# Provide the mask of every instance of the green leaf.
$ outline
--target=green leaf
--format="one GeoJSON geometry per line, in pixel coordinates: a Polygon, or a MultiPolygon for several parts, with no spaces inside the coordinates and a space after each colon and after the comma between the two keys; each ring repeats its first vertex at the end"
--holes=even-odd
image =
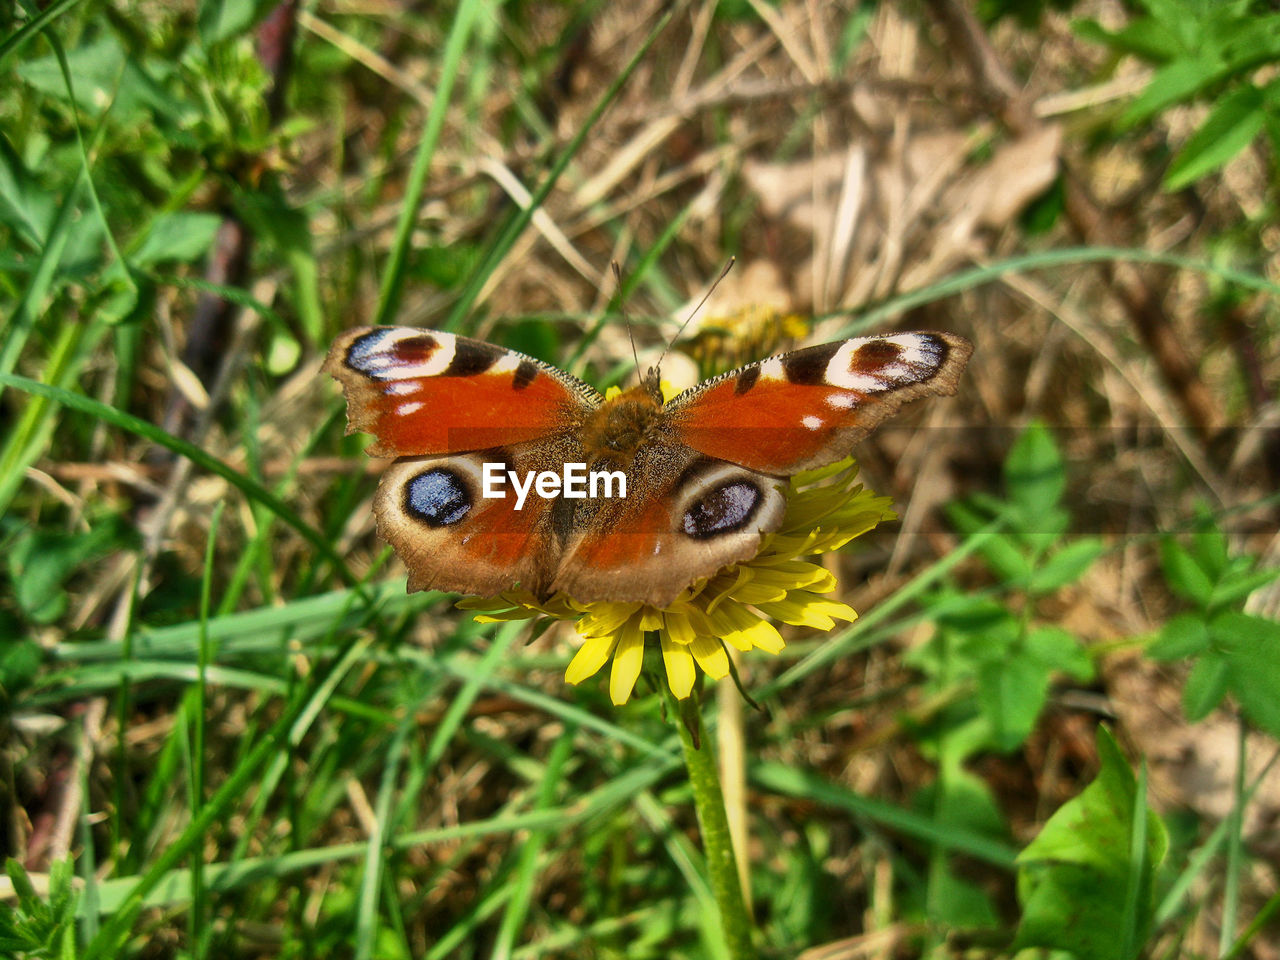
{"type": "Polygon", "coordinates": [[[1171,60],[1185,51],[1179,39],[1156,21],[1148,18],[1135,21],[1119,31],[1109,32],[1095,20],[1076,20],[1071,25],[1074,32],[1083,39],[1159,63],[1171,60]]]}
{"type": "Polygon", "coordinates": [[[1077,797],[1062,806],[1045,825],[1038,837],[1019,855],[1018,895],[1024,910],[1013,950],[1038,947],[1071,951],[1078,960],[1129,960],[1141,951],[1151,922],[1155,867],[1163,859],[1168,845],[1165,827],[1153,810],[1139,810],[1135,777],[1108,731],[1099,727],[1097,744],[1101,767],[1095,780],[1077,797]],[[1135,827],[1146,825],[1145,842],[1136,861],[1132,851],[1135,827]]]}
{"type": "Polygon", "coordinates": [[[36,675],[43,656],[42,648],[37,641],[20,637],[17,632],[19,626],[12,616],[0,611],[0,686],[11,696],[29,686],[36,675]]]}
{"type": "Polygon", "coordinates": [[[1280,567],[1258,570],[1230,570],[1224,578],[1214,586],[1208,606],[1218,608],[1242,601],[1255,591],[1280,577],[1280,567]]]}
{"type": "Polygon", "coordinates": [[[6,559],[17,602],[27,616],[38,623],[49,623],[61,616],[68,602],[62,584],[76,569],[94,557],[117,547],[127,540],[127,528],[118,518],[109,518],[103,522],[94,524],[89,531],[73,534],[57,532],[34,532],[19,538],[7,554],[6,559]]]}
{"type": "Polygon", "coordinates": [[[1029,578],[1032,572],[1031,562],[1009,534],[997,533],[988,538],[976,550],[999,580],[1020,583],[1029,578]]]}
{"type": "Polygon", "coordinates": [[[1062,497],[1066,484],[1065,471],[1062,458],[1054,439],[1043,424],[1036,420],[1025,429],[1010,451],[1004,467],[1005,481],[1009,496],[1025,517],[1033,518],[1055,506],[1062,497]]]}
{"type": "Polygon", "coordinates": [[[1260,16],[1244,11],[1224,16],[1224,29],[1215,33],[1215,46],[1220,52],[1227,67],[1234,73],[1241,74],[1280,56],[1280,14],[1260,16]]]}
{"type": "Polygon", "coordinates": [[[1228,569],[1230,564],[1227,540],[1207,507],[1201,503],[1196,509],[1198,530],[1188,538],[1188,550],[1201,568],[1213,580],[1219,580],[1228,569]]]}
{"type": "Polygon", "coordinates": [[[1161,542],[1161,562],[1166,581],[1173,592],[1194,603],[1202,609],[1207,607],[1213,591],[1213,583],[1188,550],[1172,539],[1167,539],[1161,542]]]}
{"type": "Polygon", "coordinates": [[[8,859],[5,866],[18,900],[16,909],[0,902],[0,956],[36,959],[63,956],[75,957],[75,913],[78,896],[71,884],[73,873],[70,858],[52,862],[49,875],[49,895],[47,899],[38,895],[25,870],[17,860],[8,859]],[[72,952],[66,951],[68,942],[72,952]]]}
{"type": "Polygon", "coordinates": [[[201,42],[206,48],[243,33],[254,23],[261,7],[266,5],[258,0],[202,0],[199,5],[197,19],[201,42]]]}
{"type": "Polygon", "coordinates": [[[170,213],[162,213],[154,218],[144,239],[130,258],[134,266],[145,267],[165,261],[190,263],[202,258],[212,245],[220,225],[222,217],[212,213],[179,211],[170,213]]]}
{"type": "Polygon", "coordinates": [[[979,884],[975,884],[970,877],[958,877],[947,862],[931,873],[928,891],[928,921],[945,927],[969,930],[999,927],[999,917],[990,897],[979,884]]]}
{"type": "MultiPolygon", "coordinates": [[[[99,116],[116,96],[126,63],[126,52],[113,33],[108,32],[100,35],[92,41],[67,52],[66,58],[77,109],[90,116],[99,116]]],[[[64,103],[69,102],[70,94],[57,55],[49,55],[24,62],[17,67],[17,75],[22,81],[44,94],[64,103]]]]}
{"type": "Polygon", "coordinates": [[[1273,736],[1280,737],[1280,656],[1280,623],[1243,613],[1231,611],[1216,615],[1210,622],[1209,628],[1213,638],[1230,664],[1230,687],[1247,718],[1273,736]]]}
{"type": "MultiPolygon", "coordinates": [[[[455,243],[433,246],[424,246],[414,250],[408,262],[408,272],[413,278],[447,291],[460,287],[479,262],[484,253],[474,244],[460,240],[455,243]]],[[[554,361],[561,359],[561,352],[558,343],[555,352],[549,357],[542,358],[554,361]]]]}
{"type": "Polygon", "coordinates": [[[1096,672],[1094,664],[1078,637],[1065,629],[1054,626],[1040,626],[1029,631],[1024,642],[1026,653],[1049,670],[1062,672],[1079,682],[1086,682],[1093,679],[1096,672]]]}
{"type": "Polygon", "coordinates": [[[959,532],[966,535],[973,535],[988,525],[993,518],[1007,509],[1005,502],[989,496],[980,500],[974,496],[963,500],[951,501],[944,506],[948,519],[959,532]]]}
{"type": "Polygon", "coordinates": [[[1120,123],[1126,127],[1134,126],[1168,107],[1192,98],[1202,90],[1220,78],[1223,69],[1222,64],[1199,55],[1176,60],[1157,70],[1145,90],[1121,117],[1120,123]]]}
{"type": "Polygon", "coordinates": [[[996,748],[1007,752],[1020,746],[1032,730],[1045,702],[1050,675],[1044,666],[1026,656],[985,663],[978,672],[978,701],[990,724],[996,748]]]}
{"type": "Polygon", "coordinates": [[[1086,537],[1074,541],[1054,553],[1032,573],[1028,589],[1034,594],[1045,594],[1077,581],[1104,551],[1104,545],[1100,538],[1086,537]]]}
{"type": "Polygon", "coordinates": [[[1220,655],[1211,653],[1203,657],[1196,663],[1188,677],[1183,693],[1183,704],[1187,719],[1193,722],[1201,720],[1220,704],[1228,689],[1231,671],[1229,661],[1220,655]]]}
{"type": "Polygon", "coordinates": [[[1263,93],[1251,84],[1246,85],[1223,97],[1175,158],[1167,171],[1164,184],[1165,190],[1174,191],[1180,189],[1221,167],[1252,142],[1264,126],[1263,93]]]}
{"type": "Polygon", "coordinates": [[[4,135],[0,132],[0,222],[8,226],[34,250],[42,248],[57,208],[57,199],[53,194],[43,189],[4,135]]]}
{"type": "Polygon", "coordinates": [[[1164,624],[1157,639],[1148,647],[1146,653],[1150,658],[1160,661],[1169,661],[1200,655],[1209,651],[1211,647],[1211,639],[1207,623],[1201,615],[1192,613],[1184,613],[1173,618],[1164,624]]]}

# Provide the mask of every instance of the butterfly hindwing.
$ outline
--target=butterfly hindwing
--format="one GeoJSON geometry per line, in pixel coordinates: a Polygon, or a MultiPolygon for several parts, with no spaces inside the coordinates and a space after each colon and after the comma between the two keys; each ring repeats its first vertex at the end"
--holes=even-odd
{"type": "Polygon", "coordinates": [[[948,333],[916,332],[832,342],[773,357],[709,380],[675,397],[665,408],[678,439],[699,452],[767,474],[785,476],[830,463],[848,455],[853,445],[907,402],[926,395],[952,394],[973,347],[966,340],[948,333]]]}
{"type": "Polygon", "coordinates": [[[574,431],[585,414],[600,403],[599,394],[576,378],[534,358],[484,342],[444,332],[403,327],[364,327],[345,332],[332,346],[324,368],[342,383],[348,404],[348,432],[371,432],[377,440],[367,451],[374,456],[432,455],[504,446],[574,431]]]}
{"type": "Polygon", "coordinates": [[[562,521],[557,529],[564,501],[539,497],[531,489],[518,498],[510,482],[510,472],[522,477],[544,471],[560,472],[564,462],[581,456],[572,437],[566,436],[505,448],[439,457],[404,457],[397,460],[383,473],[373,505],[379,536],[392,545],[409,572],[409,590],[438,589],[488,596],[519,586],[545,597],[568,533],[562,521]],[[486,470],[502,478],[499,482],[486,475],[486,470]]]}
{"type": "Polygon", "coordinates": [[[587,501],[579,508],[552,586],[579,600],[630,600],[664,607],[696,580],[711,577],[724,566],[751,557],[758,551],[762,533],[779,527],[786,505],[778,481],[731,463],[711,459],[685,447],[657,443],[640,451],[626,473],[628,486],[626,498],[587,501]]]}

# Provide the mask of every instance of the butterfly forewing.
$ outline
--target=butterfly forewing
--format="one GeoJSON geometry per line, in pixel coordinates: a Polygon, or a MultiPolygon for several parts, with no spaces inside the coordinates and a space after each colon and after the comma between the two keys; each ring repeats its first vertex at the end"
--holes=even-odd
{"type": "Polygon", "coordinates": [[[681,441],[699,452],[768,474],[785,476],[833,462],[849,454],[852,446],[905,403],[923,396],[953,393],[972,348],[967,340],[949,333],[917,332],[880,337],[857,338],[808,348],[764,360],[699,385],[673,399],[667,408],[672,426],[681,441]]]}
{"type": "Polygon", "coordinates": [[[583,416],[601,401],[598,393],[572,376],[531,357],[484,342],[444,332],[402,327],[363,327],[346,332],[332,345],[324,368],[342,383],[348,403],[348,432],[365,431],[376,437],[368,453],[385,457],[463,452],[520,443],[577,430],[583,416]]]}

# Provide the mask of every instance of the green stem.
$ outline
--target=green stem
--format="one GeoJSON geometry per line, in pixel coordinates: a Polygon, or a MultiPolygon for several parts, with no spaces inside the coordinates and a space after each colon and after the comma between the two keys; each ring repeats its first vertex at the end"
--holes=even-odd
{"type": "Polygon", "coordinates": [[[750,960],[756,956],[751,937],[753,925],[748,914],[739,879],[720,782],[716,759],[701,720],[700,707],[695,696],[678,704],[663,683],[669,705],[675,713],[686,767],[693,793],[710,883],[718,906],[728,954],[732,960],[750,960]]]}

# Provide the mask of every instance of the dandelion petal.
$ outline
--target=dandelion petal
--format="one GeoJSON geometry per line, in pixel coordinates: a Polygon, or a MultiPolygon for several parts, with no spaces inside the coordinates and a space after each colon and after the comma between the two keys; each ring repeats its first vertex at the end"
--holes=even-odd
{"type": "Polygon", "coordinates": [[[671,610],[667,610],[664,615],[664,622],[663,635],[680,644],[692,643],[697,634],[687,614],[671,610]]]}
{"type": "Polygon", "coordinates": [[[609,634],[602,636],[588,638],[579,649],[567,668],[565,678],[568,683],[575,685],[598,672],[608,660],[617,640],[617,635],[609,634]]]}
{"type": "Polygon", "coordinates": [[[682,700],[688,697],[694,684],[696,673],[693,657],[690,653],[688,646],[674,641],[664,632],[661,636],[661,647],[669,686],[672,692],[677,698],[682,700]]]}
{"type": "Polygon", "coordinates": [[[643,642],[644,634],[637,621],[629,621],[622,631],[614,655],[610,683],[610,696],[614,705],[626,704],[641,670],[643,658],[643,642]]]}
{"type": "Polygon", "coordinates": [[[698,636],[689,646],[691,653],[705,673],[714,679],[719,680],[729,673],[729,662],[727,653],[722,642],[712,637],[698,636]]]}

